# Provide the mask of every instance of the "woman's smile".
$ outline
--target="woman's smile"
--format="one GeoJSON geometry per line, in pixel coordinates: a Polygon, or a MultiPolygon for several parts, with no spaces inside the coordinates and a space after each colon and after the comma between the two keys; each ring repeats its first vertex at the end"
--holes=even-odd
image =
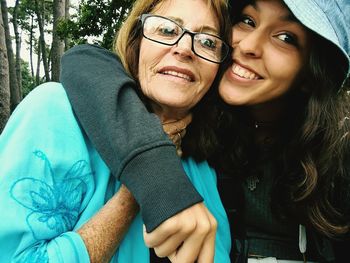
{"type": "Polygon", "coordinates": [[[177,67],[173,66],[167,66],[162,68],[157,72],[164,76],[168,78],[167,79],[174,81],[178,81],[181,83],[190,83],[195,81],[196,80],[195,76],[193,72],[184,68],[177,67]]]}

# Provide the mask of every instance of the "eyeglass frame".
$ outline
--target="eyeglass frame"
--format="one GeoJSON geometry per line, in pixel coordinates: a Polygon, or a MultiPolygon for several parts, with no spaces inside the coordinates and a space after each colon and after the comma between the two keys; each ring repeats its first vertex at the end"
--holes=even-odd
{"type": "Polygon", "coordinates": [[[140,23],[141,21],[142,33],[143,37],[144,37],[149,40],[157,43],[169,46],[173,46],[177,44],[182,39],[185,34],[189,34],[191,38],[191,51],[197,56],[205,60],[213,63],[220,64],[224,62],[226,60],[228,55],[232,52],[232,47],[225,42],[222,38],[216,35],[207,33],[195,32],[189,30],[180,25],[175,21],[169,18],[162,16],[153,14],[145,13],[147,14],[142,14],[139,18],[140,23]],[[157,17],[165,19],[175,24],[180,28],[182,29],[182,32],[178,39],[173,43],[172,44],[166,43],[147,37],[144,33],[144,25],[145,20],[150,17],[157,17]],[[200,55],[195,51],[194,44],[194,36],[198,34],[203,34],[215,37],[221,40],[223,44],[226,48],[227,49],[226,53],[220,61],[214,61],[200,55]]]}

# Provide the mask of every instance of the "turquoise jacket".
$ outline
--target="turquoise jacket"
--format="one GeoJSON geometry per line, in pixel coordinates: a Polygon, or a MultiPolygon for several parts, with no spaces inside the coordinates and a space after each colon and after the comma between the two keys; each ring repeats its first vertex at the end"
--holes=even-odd
{"type": "MultiPolygon", "coordinates": [[[[120,183],[111,175],[109,170],[80,127],[75,117],[65,92],[61,84],[51,82],[39,86],[27,96],[15,110],[0,137],[0,262],[89,262],[89,256],[83,241],[76,231],[104,205],[120,187],[120,183]]],[[[206,162],[197,163],[190,158],[182,162],[184,168],[190,179],[203,198],[207,207],[218,221],[218,228],[216,242],[215,262],[220,263],[230,262],[229,253],[231,246],[229,224],[216,187],[216,175],[206,162]]],[[[139,213],[111,261],[122,263],[138,263],[149,262],[149,250],[143,243],[143,223],[139,213]]]]}

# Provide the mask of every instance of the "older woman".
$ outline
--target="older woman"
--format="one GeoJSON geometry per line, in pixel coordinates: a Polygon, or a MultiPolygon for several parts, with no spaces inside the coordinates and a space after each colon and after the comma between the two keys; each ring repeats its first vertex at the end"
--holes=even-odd
{"type": "MultiPolygon", "coordinates": [[[[34,90],[18,107],[9,121],[0,138],[1,183],[0,202],[1,211],[0,238],[0,262],[103,262],[149,262],[148,249],[142,243],[142,223],[138,218],[118,250],[116,250],[122,236],[116,234],[120,229],[119,221],[124,219],[128,221],[120,211],[120,195],[123,191],[117,192],[120,186],[82,129],[75,116],[62,85],[57,83],[46,83],[34,90]]],[[[119,43],[124,43],[124,47],[119,50],[121,57],[127,68],[137,79],[140,86],[139,92],[148,108],[158,116],[162,122],[171,123],[186,119],[191,109],[204,95],[213,83],[220,64],[228,53],[228,46],[220,36],[225,36],[226,21],[222,17],[226,6],[224,1],[184,0],[144,1],[137,1],[132,12],[119,36],[119,43]],[[191,15],[196,9],[196,16],[191,15]]],[[[206,215],[206,221],[213,225],[212,230],[196,238],[200,262],[205,262],[213,260],[214,252],[211,248],[215,241],[216,221],[203,204],[197,204],[196,208],[206,215]],[[209,248],[200,252],[201,245],[208,238],[209,248]]],[[[205,199],[206,191],[215,191],[214,184],[210,184],[208,189],[200,185],[201,179],[194,163],[188,162],[186,170],[193,175],[192,180],[198,182],[198,189],[205,199]]],[[[216,242],[217,256],[225,257],[228,249],[228,240],[221,242],[216,242]]],[[[217,201],[211,207],[214,216],[225,221],[225,215],[217,201]]],[[[130,90],[124,90],[119,100],[129,103],[130,90]]],[[[134,129],[149,132],[150,128],[133,123],[134,129]]],[[[136,205],[121,206],[128,210],[133,218],[136,205]]],[[[121,163],[118,169],[125,170],[131,169],[128,164],[121,163]]],[[[136,108],[130,107],[130,111],[145,111],[145,108],[136,108]]],[[[127,120],[129,116],[127,112],[121,112],[122,118],[127,120]]],[[[181,262],[181,255],[176,255],[176,260],[181,262]]],[[[210,168],[205,168],[208,173],[210,178],[210,168]]],[[[167,140],[164,144],[172,148],[167,140]]],[[[133,181],[129,181],[131,190],[133,181]]],[[[228,233],[224,226],[222,231],[228,233]]],[[[130,138],[125,138],[125,144],[130,138]]],[[[158,158],[168,158],[163,155],[158,158]]],[[[170,153],[175,154],[173,149],[170,153]]]]}
{"type": "MultiPolygon", "coordinates": [[[[347,0],[315,0],[311,1],[295,0],[258,0],[254,1],[231,1],[240,5],[233,8],[235,12],[232,43],[234,47],[231,65],[224,74],[219,87],[220,96],[227,103],[219,111],[219,115],[213,114],[213,123],[208,120],[211,114],[217,112],[213,107],[205,114],[208,126],[218,126],[217,133],[220,146],[210,160],[220,173],[219,186],[230,220],[235,244],[231,260],[235,262],[301,262],[309,261],[326,262],[344,262],[349,244],[349,196],[350,174],[348,162],[349,144],[349,98],[345,82],[349,75],[349,37],[350,21],[347,15],[350,5],[347,0]]],[[[111,133],[105,130],[104,135],[111,133]]],[[[83,57],[87,61],[92,58],[83,57]]],[[[95,92],[87,89],[90,94],[95,92]]]]}

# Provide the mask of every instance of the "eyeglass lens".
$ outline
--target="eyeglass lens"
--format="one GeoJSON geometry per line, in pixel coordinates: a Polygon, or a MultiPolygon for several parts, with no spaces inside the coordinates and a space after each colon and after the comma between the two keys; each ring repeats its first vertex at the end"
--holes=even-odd
{"type": "Polygon", "coordinates": [[[183,35],[187,33],[191,35],[193,43],[192,49],[195,54],[203,58],[216,63],[222,62],[225,58],[228,52],[228,46],[217,36],[205,33],[193,33],[183,28],[175,22],[167,18],[159,16],[149,16],[144,19],[143,24],[143,33],[145,37],[156,42],[167,45],[173,45],[177,43],[183,35]]]}

